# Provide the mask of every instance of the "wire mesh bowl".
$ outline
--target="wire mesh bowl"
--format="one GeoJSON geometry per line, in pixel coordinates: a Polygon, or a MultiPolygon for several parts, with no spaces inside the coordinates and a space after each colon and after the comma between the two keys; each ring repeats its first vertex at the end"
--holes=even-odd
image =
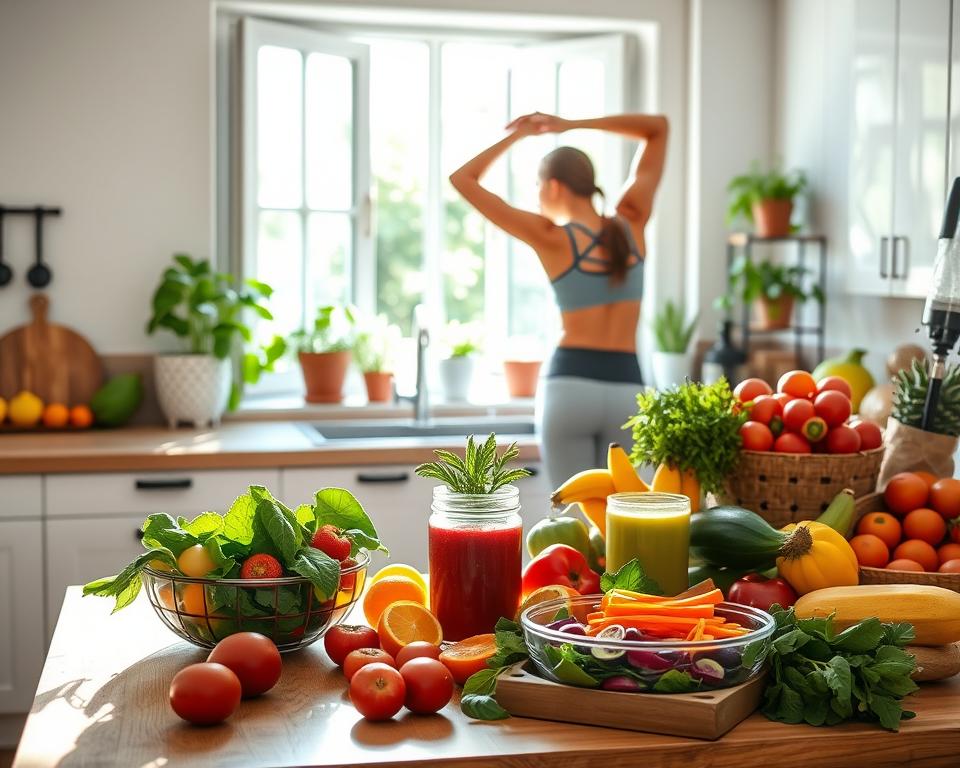
{"type": "Polygon", "coordinates": [[[164,624],[184,640],[204,648],[212,648],[225,637],[240,632],[256,632],[271,638],[281,652],[293,651],[311,644],[344,619],[362,593],[370,558],[362,549],[356,556],[357,564],[341,570],[338,590],[332,598],[323,601],[309,580],[301,577],[250,580],[193,578],[147,568],[142,571],[143,582],[149,601],[164,624]]]}

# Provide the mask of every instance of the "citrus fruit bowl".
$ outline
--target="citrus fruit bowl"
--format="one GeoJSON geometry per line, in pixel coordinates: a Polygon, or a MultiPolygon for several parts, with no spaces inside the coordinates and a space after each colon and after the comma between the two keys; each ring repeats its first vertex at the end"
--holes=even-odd
{"type": "Polygon", "coordinates": [[[762,662],[753,661],[756,649],[748,653],[748,648],[755,643],[767,643],[775,628],[774,618],[766,612],[740,604],[723,602],[716,605],[716,615],[750,630],[739,637],[692,641],[645,637],[642,632],[615,639],[586,636],[583,621],[587,614],[599,608],[603,595],[589,595],[571,598],[560,598],[535,605],[521,612],[520,622],[530,657],[542,677],[559,683],[624,692],[679,693],[730,687],[744,683],[762,673],[762,662]]]}
{"type": "Polygon", "coordinates": [[[193,578],[148,568],[142,571],[143,584],[149,601],[161,621],[181,638],[200,647],[211,648],[225,637],[240,632],[256,632],[271,638],[281,652],[293,651],[311,644],[342,621],[362,593],[370,559],[368,553],[362,550],[356,556],[357,563],[341,570],[339,586],[332,598],[320,596],[311,582],[303,577],[285,577],[273,579],[215,579],[193,578]]]}

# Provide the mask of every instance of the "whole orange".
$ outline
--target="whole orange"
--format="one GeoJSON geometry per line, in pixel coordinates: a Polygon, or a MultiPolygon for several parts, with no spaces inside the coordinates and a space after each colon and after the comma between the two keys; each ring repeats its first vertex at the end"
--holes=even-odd
{"type": "Polygon", "coordinates": [[[78,405],[71,408],[69,414],[70,422],[71,426],[78,428],[87,428],[92,426],[94,419],[93,414],[89,407],[85,405],[78,405]]]}
{"type": "Polygon", "coordinates": [[[891,549],[901,542],[902,528],[900,522],[892,514],[884,512],[877,512],[864,515],[859,522],[856,529],[857,534],[871,534],[879,538],[891,549]]]}
{"type": "Polygon", "coordinates": [[[902,516],[915,509],[925,506],[929,495],[929,489],[925,481],[913,473],[903,472],[893,476],[884,491],[884,500],[888,509],[897,514],[902,516]]]}
{"type": "Polygon", "coordinates": [[[944,519],[952,519],[960,516],[960,480],[952,478],[943,478],[934,483],[930,490],[930,504],[944,519]]]}
{"type": "Polygon", "coordinates": [[[42,416],[42,423],[49,428],[60,428],[68,425],[70,414],[69,409],[64,405],[60,403],[51,403],[45,406],[42,416]]]}
{"type": "Polygon", "coordinates": [[[960,559],[952,559],[945,562],[939,567],[938,571],[942,573],[951,573],[960,574],[960,559]]]}
{"type": "Polygon", "coordinates": [[[927,508],[919,508],[908,513],[903,520],[903,529],[906,539],[918,539],[934,546],[939,545],[943,540],[947,530],[946,522],[935,510],[927,508]]]}
{"type": "Polygon", "coordinates": [[[960,559],[960,543],[950,542],[944,544],[938,548],[938,556],[941,564],[954,559],[960,559]]]}
{"type": "Polygon", "coordinates": [[[919,471],[915,470],[911,473],[921,478],[926,483],[928,487],[932,487],[936,483],[939,478],[932,473],[925,471],[919,471]]]}
{"type": "Polygon", "coordinates": [[[889,562],[889,551],[887,545],[878,537],[872,534],[861,534],[854,537],[848,542],[856,555],[858,563],[862,566],[868,567],[883,568],[889,562]]]}
{"type": "Polygon", "coordinates": [[[904,558],[899,559],[893,560],[887,564],[886,569],[891,570],[922,572],[924,571],[923,565],[913,560],[904,558]]]}
{"type": "Polygon", "coordinates": [[[935,549],[928,543],[924,541],[916,539],[909,539],[897,546],[893,553],[893,560],[905,559],[912,560],[920,564],[925,571],[931,572],[936,571],[939,565],[939,560],[935,549]]]}

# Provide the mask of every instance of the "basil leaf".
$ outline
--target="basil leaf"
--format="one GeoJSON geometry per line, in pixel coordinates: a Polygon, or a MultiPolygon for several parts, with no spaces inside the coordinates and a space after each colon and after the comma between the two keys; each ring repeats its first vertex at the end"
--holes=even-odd
{"type": "Polygon", "coordinates": [[[491,695],[495,691],[496,681],[503,668],[480,670],[469,677],[465,682],[462,693],[463,695],[478,694],[484,694],[491,695]]]}
{"type": "Polygon", "coordinates": [[[663,595],[662,590],[656,581],[647,576],[639,560],[635,558],[624,564],[616,573],[605,572],[601,577],[601,591],[605,593],[613,589],[620,589],[648,594],[663,595]]]}
{"type": "Polygon", "coordinates": [[[662,674],[653,687],[653,691],[661,693],[684,693],[699,690],[701,684],[692,678],[688,672],[675,669],[671,669],[662,674]]]}
{"type": "Polygon", "coordinates": [[[317,590],[322,600],[330,599],[335,593],[339,585],[340,571],[339,563],[320,550],[305,546],[296,556],[289,568],[296,573],[310,580],[317,590]]]}
{"type": "Polygon", "coordinates": [[[374,525],[356,498],[348,490],[337,488],[326,488],[318,491],[315,497],[315,513],[318,525],[331,524],[339,529],[349,531],[357,530],[365,534],[371,539],[377,542],[377,549],[384,549],[379,543],[379,537],[374,525]]]}
{"type": "Polygon", "coordinates": [[[461,697],[461,710],[466,716],[479,720],[492,721],[510,718],[509,713],[499,705],[491,695],[470,694],[461,697]]]}

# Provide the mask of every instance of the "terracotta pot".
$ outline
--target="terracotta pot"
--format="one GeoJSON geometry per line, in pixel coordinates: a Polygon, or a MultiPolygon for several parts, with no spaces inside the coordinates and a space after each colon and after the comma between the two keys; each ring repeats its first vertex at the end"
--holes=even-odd
{"type": "Polygon", "coordinates": [[[363,373],[369,402],[390,402],[392,394],[392,384],[393,374],[390,372],[380,372],[371,371],[363,373]]]}
{"type": "Polygon", "coordinates": [[[323,353],[299,353],[299,360],[303,374],[306,389],[305,400],[311,403],[339,403],[342,399],[342,388],[351,357],[350,351],[340,351],[323,353]]]}
{"type": "Polygon", "coordinates": [[[766,199],[753,203],[752,210],[757,236],[770,238],[787,236],[790,232],[790,223],[793,207],[792,199],[766,199]]]}
{"type": "Polygon", "coordinates": [[[514,398],[530,398],[535,396],[537,388],[539,373],[542,363],[541,361],[503,361],[504,369],[509,395],[514,398]]]}
{"type": "Polygon", "coordinates": [[[789,328],[791,324],[794,301],[794,297],[785,293],[775,300],[771,300],[766,297],[761,297],[754,302],[753,311],[757,330],[776,330],[789,328]]]}

